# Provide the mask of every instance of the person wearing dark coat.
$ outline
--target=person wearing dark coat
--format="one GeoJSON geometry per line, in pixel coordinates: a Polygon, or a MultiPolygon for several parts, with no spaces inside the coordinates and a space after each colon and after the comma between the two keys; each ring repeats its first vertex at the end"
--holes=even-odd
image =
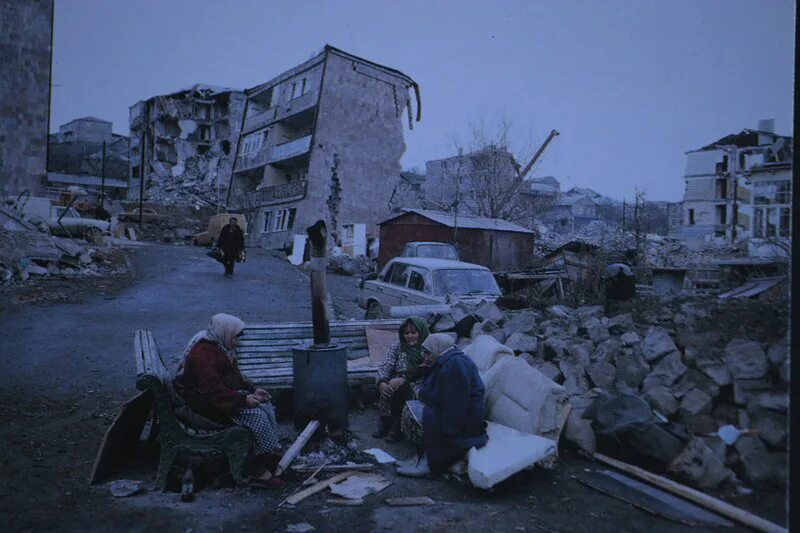
{"type": "Polygon", "coordinates": [[[233,276],[235,263],[240,253],[244,248],[244,234],[242,230],[239,226],[235,217],[231,217],[228,224],[222,228],[216,245],[223,251],[224,255],[222,261],[225,268],[225,276],[229,277],[233,276]]]}
{"type": "Polygon", "coordinates": [[[456,346],[448,335],[439,333],[430,335],[422,344],[423,349],[429,354],[430,370],[419,389],[418,397],[424,404],[422,420],[422,446],[424,454],[415,465],[403,465],[396,470],[398,474],[417,477],[442,474],[452,465],[463,458],[472,447],[481,448],[488,442],[484,420],[485,416],[484,385],[474,362],[456,346]]]}

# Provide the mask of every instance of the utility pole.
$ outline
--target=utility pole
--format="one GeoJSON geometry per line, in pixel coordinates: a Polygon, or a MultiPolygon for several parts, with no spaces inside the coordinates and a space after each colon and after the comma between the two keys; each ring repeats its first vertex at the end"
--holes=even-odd
{"type": "Polygon", "coordinates": [[[454,206],[454,223],[453,244],[457,246],[458,213],[458,209],[460,201],[459,197],[460,193],[460,183],[462,171],[462,163],[463,165],[462,156],[463,152],[462,148],[459,148],[458,153],[458,169],[456,177],[456,190],[454,206]]]}
{"type": "Polygon", "coordinates": [[[103,207],[104,203],[105,191],[106,163],[106,142],[104,141],[102,145],[102,154],[101,177],[101,186],[100,203],[100,207],[103,207]]]}

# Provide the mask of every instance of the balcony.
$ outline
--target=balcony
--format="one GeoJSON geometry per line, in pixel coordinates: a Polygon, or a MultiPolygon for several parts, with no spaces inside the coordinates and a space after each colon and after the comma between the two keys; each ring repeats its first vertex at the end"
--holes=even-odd
{"type": "Polygon", "coordinates": [[[270,107],[264,111],[257,113],[250,114],[245,118],[244,125],[242,129],[242,133],[245,134],[261,128],[265,126],[275,119],[277,108],[275,107],[270,107]]]}
{"type": "Polygon", "coordinates": [[[235,167],[236,172],[247,170],[257,167],[266,165],[269,159],[267,150],[262,150],[260,151],[241,155],[237,157],[235,167]]]}
{"type": "Polygon", "coordinates": [[[302,199],[305,195],[306,191],[307,181],[303,180],[258,189],[245,195],[243,203],[246,209],[253,209],[260,206],[302,199]]]}
{"type": "Polygon", "coordinates": [[[318,97],[318,91],[311,91],[291,100],[282,106],[280,108],[275,118],[278,120],[283,120],[308,110],[316,106],[318,97]]]}
{"type": "Polygon", "coordinates": [[[312,134],[310,134],[305,136],[274,146],[269,157],[268,163],[272,164],[291,159],[304,154],[310,151],[312,134]]]}

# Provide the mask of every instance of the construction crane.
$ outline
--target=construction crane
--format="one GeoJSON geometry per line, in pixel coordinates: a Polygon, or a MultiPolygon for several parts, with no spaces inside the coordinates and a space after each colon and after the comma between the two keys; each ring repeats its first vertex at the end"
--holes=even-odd
{"type": "Polygon", "coordinates": [[[552,129],[547,138],[534,155],[530,161],[520,173],[520,178],[524,179],[527,174],[552,140],[554,137],[559,135],[558,130],[552,129]]]}

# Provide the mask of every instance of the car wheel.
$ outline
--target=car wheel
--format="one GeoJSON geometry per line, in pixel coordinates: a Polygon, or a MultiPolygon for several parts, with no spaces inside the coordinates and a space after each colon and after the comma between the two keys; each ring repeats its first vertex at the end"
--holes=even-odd
{"type": "Polygon", "coordinates": [[[365,320],[372,320],[381,318],[383,314],[381,306],[377,301],[373,300],[368,303],[365,315],[365,320]]]}
{"type": "Polygon", "coordinates": [[[90,227],[84,231],[83,236],[86,241],[90,243],[95,243],[96,237],[102,234],[102,231],[98,228],[94,227],[90,227]]]}

